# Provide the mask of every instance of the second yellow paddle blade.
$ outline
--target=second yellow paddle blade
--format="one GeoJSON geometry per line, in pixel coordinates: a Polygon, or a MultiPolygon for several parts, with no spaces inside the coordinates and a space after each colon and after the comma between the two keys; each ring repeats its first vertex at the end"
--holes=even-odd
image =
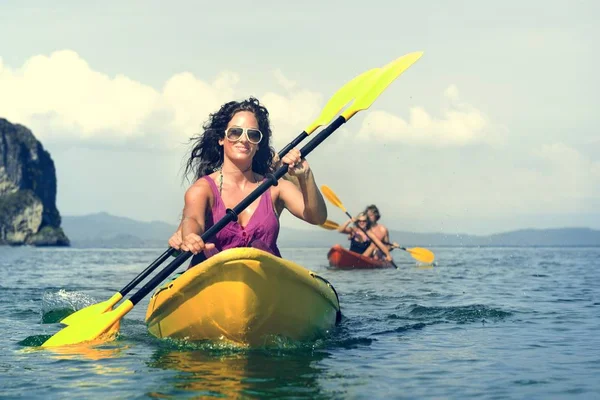
{"type": "Polygon", "coordinates": [[[81,323],[89,319],[95,318],[100,315],[112,309],[112,307],[122,299],[122,295],[118,292],[117,292],[108,300],[88,306],[73,313],[66,317],[60,321],[62,324],[69,325],[81,323]]]}
{"type": "Polygon", "coordinates": [[[339,208],[343,211],[346,212],[346,210],[340,199],[337,196],[327,185],[322,185],[321,187],[321,191],[324,196],[334,205],[339,208]]]}
{"type": "Polygon", "coordinates": [[[419,59],[423,54],[423,52],[414,52],[405,55],[388,64],[375,76],[376,82],[371,88],[357,98],[350,107],[341,114],[347,122],[353,115],[362,110],[368,109],[384,90],[401,74],[419,59]]]}
{"type": "Polygon", "coordinates": [[[421,248],[418,247],[414,248],[409,248],[405,250],[414,258],[419,261],[426,263],[431,263],[435,260],[435,256],[434,253],[429,250],[425,248],[421,248]]]}
{"type": "Polygon", "coordinates": [[[112,338],[117,332],[119,328],[120,319],[134,307],[132,302],[127,300],[113,311],[109,311],[99,315],[95,318],[80,322],[80,323],[70,325],[58,332],[41,345],[43,347],[56,347],[98,340],[102,340],[106,338],[112,338]]]}
{"type": "Polygon", "coordinates": [[[381,68],[374,68],[359,75],[347,83],[333,95],[323,109],[321,113],[317,118],[305,131],[309,135],[319,127],[328,123],[347,105],[356,98],[356,96],[364,92],[365,90],[365,86],[369,81],[381,68]]]}
{"type": "Polygon", "coordinates": [[[325,223],[321,224],[320,226],[326,229],[331,230],[336,230],[339,228],[339,224],[338,224],[335,222],[330,220],[326,220],[325,223]]]}

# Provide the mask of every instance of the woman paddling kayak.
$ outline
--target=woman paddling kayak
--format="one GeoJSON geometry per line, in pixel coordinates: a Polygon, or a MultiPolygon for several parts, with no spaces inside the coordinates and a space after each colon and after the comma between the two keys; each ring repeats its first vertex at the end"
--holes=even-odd
{"type": "Polygon", "coordinates": [[[366,251],[371,243],[371,240],[364,231],[368,231],[370,228],[370,223],[367,217],[364,213],[360,213],[356,218],[349,219],[342,225],[337,228],[338,232],[348,234],[348,238],[350,241],[350,246],[349,250],[356,253],[361,254],[366,251]],[[352,222],[357,226],[350,226],[352,222]]]}
{"type": "Polygon", "coordinates": [[[169,240],[169,246],[194,253],[190,267],[223,250],[238,247],[257,247],[281,258],[277,243],[280,214],[285,208],[296,217],[314,225],[322,224],[327,219],[327,208],[308,163],[301,155],[298,149],[293,149],[280,161],[289,165],[288,174],[298,179],[298,186],[282,179],[277,186],[273,186],[238,216],[238,220],[230,223],[209,243],[204,243],[199,235],[224,216],[227,209],[231,209],[259,186],[267,174],[274,171],[273,159],[274,151],[270,145],[271,133],[268,110],[252,97],[241,102],[233,101],[224,104],[216,113],[211,114],[202,134],[192,139],[194,146],[186,165],[185,174],[193,173],[196,180],[186,192],[182,219],[178,229],[169,240]]]}
{"type": "Polygon", "coordinates": [[[267,111],[254,97],[244,101],[224,104],[205,124],[203,134],[195,140],[194,147],[187,163],[186,173],[193,172],[195,181],[185,193],[185,202],[180,227],[169,241],[171,247],[194,253],[189,268],[155,292],[146,311],[146,323],[150,332],[157,337],[195,341],[207,340],[245,346],[261,346],[278,345],[282,339],[296,341],[312,340],[326,334],[341,320],[339,301],[334,288],[328,281],[303,267],[281,257],[277,244],[280,216],[285,208],[298,218],[316,225],[323,223],[327,217],[326,207],[309,165],[294,148],[280,160],[287,165],[288,174],[297,178],[298,186],[291,182],[282,180],[268,189],[210,239],[210,243],[204,243],[200,235],[223,218],[228,210],[232,209],[250,195],[274,170],[274,153],[269,144],[271,133],[267,111]]]}

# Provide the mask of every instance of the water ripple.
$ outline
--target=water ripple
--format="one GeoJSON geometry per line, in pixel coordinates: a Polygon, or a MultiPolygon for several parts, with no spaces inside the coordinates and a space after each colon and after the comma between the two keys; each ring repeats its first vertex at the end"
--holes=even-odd
{"type": "Polygon", "coordinates": [[[141,301],[124,319],[117,340],[100,345],[50,350],[37,347],[61,327],[56,323],[65,314],[108,298],[145,268],[163,249],[72,249],[0,248],[0,271],[4,276],[0,289],[0,347],[0,371],[3,377],[3,396],[10,398],[199,398],[203,397],[344,399],[349,398],[596,398],[600,392],[600,375],[598,294],[600,248],[444,248],[434,249],[439,263],[431,268],[418,268],[409,259],[397,270],[359,271],[344,272],[325,268],[325,249],[294,249],[292,259],[328,279],[339,292],[343,315],[341,324],[319,340],[301,343],[275,336],[273,348],[245,349],[217,342],[193,343],[157,339],[148,334],[144,321],[148,298],[141,301]],[[31,267],[10,273],[24,263],[31,267]]]}

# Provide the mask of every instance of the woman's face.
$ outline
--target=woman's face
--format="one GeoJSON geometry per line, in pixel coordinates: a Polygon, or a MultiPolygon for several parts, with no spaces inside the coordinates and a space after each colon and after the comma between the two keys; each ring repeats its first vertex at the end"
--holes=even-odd
{"type": "Polygon", "coordinates": [[[365,215],[360,215],[357,220],[357,225],[359,228],[366,229],[367,227],[367,216],[365,215]]]}
{"type": "Polygon", "coordinates": [[[248,111],[240,111],[235,114],[229,122],[226,129],[225,137],[219,140],[219,144],[224,147],[224,155],[233,161],[247,161],[251,162],[260,144],[250,142],[257,140],[258,123],[257,119],[253,113],[248,111]],[[240,137],[239,130],[234,128],[242,128],[243,132],[240,137]]]}

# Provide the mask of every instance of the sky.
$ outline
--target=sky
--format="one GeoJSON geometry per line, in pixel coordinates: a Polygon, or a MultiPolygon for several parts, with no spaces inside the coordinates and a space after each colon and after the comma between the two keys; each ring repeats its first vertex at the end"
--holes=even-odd
{"type": "MultiPolygon", "coordinates": [[[[425,55],[394,82],[369,109],[359,113],[307,157],[319,185],[327,184],[336,192],[350,213],[356,214],[370,203],[379,206],[383,221],[390,229],[423,232],[487,234],[522,228],[588,227],[600,229],[600,142],[596,114],[600,105],[598,69],[600,54],[593,44],[600,35],[600,3],[589,1],[379,1],[239,1],[215,2],[179,1],[27,2],[7,0],[0,2],[0,117],[29,127],[51,155],[57,168],[58,190],[57,205],[62,215],[82,215],[101,211],[145,221],[158,220],[177,224],[188,182],[183,180],[183,163],[189,152],[189,138],[199,133],[202,123],[225,102],[255,96],[270,110],[274,149],[279,150],[312,122],[333,93],[353,77],[413,51],[423,51],[425,55]]],[[[304,228],[308,225],[287,213],[282,216],[282,226],[304,228]]],[[[346,219],[342,211],[328,204],[329,218],[340,223],[346,219]]]]}

